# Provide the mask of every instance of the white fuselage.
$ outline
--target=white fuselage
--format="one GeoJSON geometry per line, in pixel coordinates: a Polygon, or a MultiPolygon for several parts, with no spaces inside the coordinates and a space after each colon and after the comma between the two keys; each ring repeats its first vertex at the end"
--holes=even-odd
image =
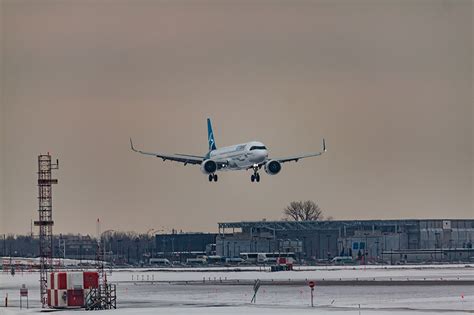
{"type": "Polygon", "coordinates": [[[266,148],[263,143],[255,141],[250,142],[226,147],[219,148],[210,152],[209,155],[209,159],[216,161],[226,161],[227,165],[219,170],[221,171],[226,170],[238,170],[247,169],[266,160],[268,156],[268,152],[266,148]]]}

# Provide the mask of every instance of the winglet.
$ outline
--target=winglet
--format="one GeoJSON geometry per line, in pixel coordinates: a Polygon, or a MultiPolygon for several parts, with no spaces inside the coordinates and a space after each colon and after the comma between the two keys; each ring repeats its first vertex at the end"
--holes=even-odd
{"type": "Polygon", "coordinates": [[[134,152],[138,152],[134,147],[133,145],[132,138],[130,138],[130,144],[131,150],[136,151],[134,152]]]}
{"type": "Polygon", "coordinates": [[[322,141],[322,146],[323,152],[326,152],[327,150],[326,145],[324,137],[322,141]]]}

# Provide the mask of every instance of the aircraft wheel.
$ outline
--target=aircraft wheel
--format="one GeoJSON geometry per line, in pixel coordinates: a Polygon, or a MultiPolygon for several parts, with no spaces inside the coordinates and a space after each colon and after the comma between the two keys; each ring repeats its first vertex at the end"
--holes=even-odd
{"type": "Polygon", "coordinates": [[[261,181],[260,180],[260,175],[257,173],[255,176],[257,182],[261,181]]]}
{"type": "Polygon", "coordinates": [[[213,178],[216,183],[218,180],[218,175],[216,174],[214,174],[213,178]]]}
{"type": "Polygon", "coordinates": [[[254,182],[256,178],[255,179],[255,175],[252,174],[251,177],[251,182],[254,182]]]}
{"type": "Polygon", "coordinates": [[[209,174],[209,177],[208,178],[210,183],[213,179],[213,175],[211,174],[209,174]]]}

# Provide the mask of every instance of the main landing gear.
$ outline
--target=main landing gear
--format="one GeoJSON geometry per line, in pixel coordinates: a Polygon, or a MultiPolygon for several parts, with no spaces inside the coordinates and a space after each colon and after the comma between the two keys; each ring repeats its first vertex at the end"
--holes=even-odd
{"type": "Polygon", "coordinates": [[[259,182],[260,180],[260,176],[258,172],[259,167],[258,166],[254,166],[253,168],[254,174],[251,175],[251,182],[256,182],[254,181],[259,182]]]}
{"type": "Polygon", "coordinates": [[[212,182],[214,180],[216,182],[218,181],[218,177],[217,174],[209,174],[209,178],[208,176],[209,182],[212,182]]]}

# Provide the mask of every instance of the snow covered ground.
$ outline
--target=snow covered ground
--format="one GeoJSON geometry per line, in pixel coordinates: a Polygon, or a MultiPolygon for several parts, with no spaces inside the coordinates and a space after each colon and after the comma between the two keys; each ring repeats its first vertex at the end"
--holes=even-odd
{"type": "MultiPolygon", "coordinates": [[[[385,268],[376,266],[339,268],[335,267],[302,268],[298,271],[281,272],[253,271],[246,270],[238,272],[221,269],[182,269],[171,271],[148,271],[141,269],[114,271],[107,279],[117,284],[118,310],[112,312],[122,315],[135,314],[242,314],[331,314],[335,315],[366,314],[474,314],[474,285],[409,285],[382,285],[370,286],[350,285],[334,286],[330,285],[318,286],[320,279],[367,279],[386,280],[391,278],[400,280],[431,279],[474,280],[474,267],[462,265],[447,265],[445,266],[409,266],[385,268]],[[263,285],[258,292],[256,304],[249,304],[253,294],[252,285],[223,285],[219,283],[218,278],[230,280],[278,279],[289,280],[307,279],[316,280],[315,297],[315,308],[310,308],[310,289],[305,285],[263,285]],[[202,281],[204,277],[207,283],[190,285],[180,281],[202,281]]],[[[3,305],[4,294],[9,294],[9,308],[0,307],[0,315],[32,314],[39,311],[38,273],[18,273],[14,276],[5,273],[0,275],[0,297],[3,305]],[[24,282],[30,289],[30,310],[19,310],[19,288],[24,282]]],[[[78,314],[77,311],[62,311],[62,314],[78,314]]],[[[101,311],[94,314],[110,313],[110,311],[101,311]]]]}

